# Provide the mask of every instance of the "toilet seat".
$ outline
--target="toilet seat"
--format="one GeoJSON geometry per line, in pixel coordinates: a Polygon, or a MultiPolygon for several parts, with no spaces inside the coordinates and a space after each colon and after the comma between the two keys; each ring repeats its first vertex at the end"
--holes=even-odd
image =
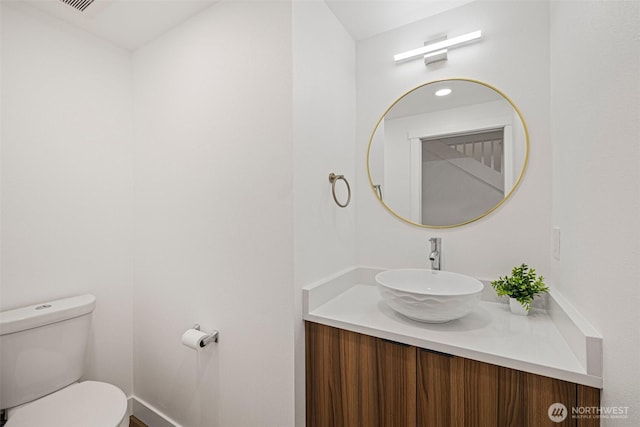
{"type": "Polygon", "coordinates": [[[107,383],[92,381],[85,381],[74,384],[20,407],[9,413],[8,422],[4,427],[118,427],[125,421],[127,410],[127,399],[123,392],[115,386],[107,383]]]}

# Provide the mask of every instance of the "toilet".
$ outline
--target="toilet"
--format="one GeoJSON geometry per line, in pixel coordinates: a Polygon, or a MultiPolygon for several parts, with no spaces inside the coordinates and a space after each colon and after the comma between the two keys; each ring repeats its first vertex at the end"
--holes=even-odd
{"type": "Polygon", "coordinates": [[[83,368],[89,333],[91,316],[96,304],[95,296],[88,294],[6,311],[0,313],[0,406],[5,427],[125,427],[129,425],[127,414],[127,399],[123,391],[111,384],[95,381],[79,381],[83,373],[83,368]]]}

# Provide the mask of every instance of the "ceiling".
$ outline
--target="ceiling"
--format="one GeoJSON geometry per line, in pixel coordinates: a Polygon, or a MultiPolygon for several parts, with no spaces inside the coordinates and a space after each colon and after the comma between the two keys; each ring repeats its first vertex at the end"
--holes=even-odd
{"type": "MultiPolygon", "coordinates": [[[[134,50],[154,39],[184,21],[214,4],[220,0],[96,0],[82,12],[75,9],[59,0],[0,0],[7,2],[16,2],[25,3],[41,10],[48,14],[70,23],[126,49],[134,50]]],[[[425,18],[462,5],[475,0],[325,0],[326,4],[355,40],[360,40],[425,18]]]]}
{"type": "Polygon", "coordinates": [[[8,0],[23,2],[35,7],[50,15],[59,18],[124,48],[134,50],[154,39],[184,21],[220,0],[96,0],[82,12],[75,9],[59,0],[8,0]]]}
{"type": "Polygon", "coordinates": [[[324,0],[328,6],[355,40],[360,40],[368,38],[380,33],[412,23],[474,1],[474,0],[353,0],[324,0]]]}

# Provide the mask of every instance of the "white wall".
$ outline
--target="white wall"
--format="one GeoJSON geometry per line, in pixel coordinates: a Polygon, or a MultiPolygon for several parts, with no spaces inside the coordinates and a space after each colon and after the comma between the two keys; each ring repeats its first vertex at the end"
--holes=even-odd
{"type": "MultiPolygon", "coordinates": [[[[293,1],[293,57],[294,207],[294,259],[296,330],[295,336],[296,356],[296,426],[304,425],[305,384],[304,379],[304,335],[302,320],[302,302],[301,287],[355,264],[355,199],[358,194],[356,187],[355,159],[355,43],[323,1],[293,1]],[[352,188],[352,201],[348,207],[340,208],[333,202],[328,175],[332,172],[345,175],[352,188]]],[[[342,181],[336,187],[342,191],[342,181]]]]}
{"type": "Polygon", "coordinates": [[[132,213],[131,83],[129,54],[90,35],[43,15],[27,6],[11,5],[2,1],[2,277],[0,290],[1,310],[90,292],[97,297],[85,379],[98,379],[116,384],[128,394],[132,392],[132,266],[131,259],[132,213]]]}
{"type": "Polygon", "coordinates": [[[357,262],[361,265],[388,267],[428,267],[429,236],[443,237],[443,268],[480,277],[492,278],[509,272],[514,265],[525,261],[544,275],[548,273],[551,229],[551,147],[549,139],[549,5],[544,2],[475,2],[413,24],[358,42],[358,129],[356,161],[359,193],[357,209],[357,262]],[[480,80],[499,88],[519,107],[529,128],[531,147],[528,169],[520,186],[506,203],[486,218],[459,228],[440,230],[423,229],[400,221],[380,206],[375,196],[368,188],[365,159],[370,134],[380,116],[397,97],[420,84],[447,77],[462,77],[480,80]],[[420,59],[395,65],[392,55],[420,46],[423,42],[441,34],[458,35],[477,29],[483,30],[483,39],[471,45],[450,51],[448,61],[427,67],[420,59]]]}
{"type": "Polygon", "coordinates": [[[561,255],[559,261],[553,260],[553,281],[603,336],[604,354],[604,379],[603,406],[630,406],[629,417],[625,420],[603,420],[602,426],[637,426],[640,415],[640,330],[640,220],[640,78],[640,2],[554,2],[552,7],[551,44],[551,115],[553,152],[553,223],[561,228],[561,255]]]}
{"type": "Polygon", "coordinates": [[[184,427],[285,426],[294,425],[293,268],[291,3],[281,2],[232,2],[219,3],[134,53],[135,157],[135,220],[134,361],[136,396],[184,427]],[[181,334],[198,321],[204,330],[220,329],[220,342],[198,354],[180,344],[181,334]]]}
{"type": "MultiPolygon", "coordinates": [[[[294,99],[295,241],[296,245],[295,256],[296,282],[302,284],[310,283],[349,266],[353,266],[355,258],[355,198],[358,193],[352,190],[352,203],[347,208],[339,208],[334,202],[328,177],[331,172],[344,175],[353,189],[355,182],[355,95],[356,91],[355,74],[355,43],[328,8],[323,1],[294,1],[293,43],[294,51],[294,99]]],[[[343,190],[344,186],[339,181],[336,190],[343,190]]]]}

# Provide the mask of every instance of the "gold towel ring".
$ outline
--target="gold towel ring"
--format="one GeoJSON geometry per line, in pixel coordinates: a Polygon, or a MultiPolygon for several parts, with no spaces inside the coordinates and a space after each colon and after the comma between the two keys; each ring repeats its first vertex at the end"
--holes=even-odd
{"type": "Polygon", "coordinates": [[[348,206],[350,202],[351,196],[351,191],[349,183],[343,175],[337,175],[333,173],[329,173],[329,180],[332,185],[332,192],[333,198],[335,202],[339,207],[344,208],[348,206]],[[338,180],[343,180],[347,188],[347,195],[348,193],[347,201],[343,204],[338,201],[335,190],[335,185],[338,180]]]}

